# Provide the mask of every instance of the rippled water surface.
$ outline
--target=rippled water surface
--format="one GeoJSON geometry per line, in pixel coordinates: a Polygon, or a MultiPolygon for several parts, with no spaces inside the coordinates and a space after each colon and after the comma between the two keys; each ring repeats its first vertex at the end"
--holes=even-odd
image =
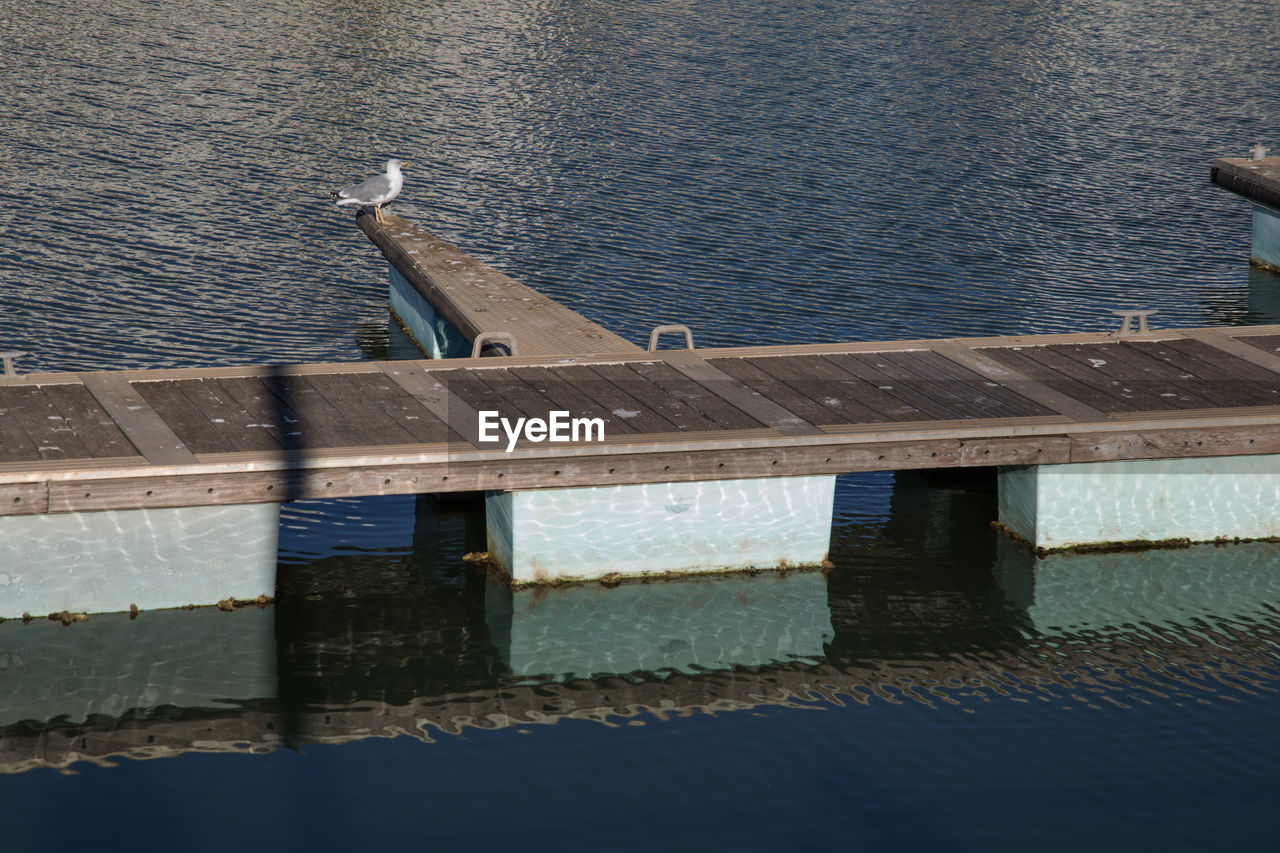
{"type": "MultiPolygon", "coordinates": [[[[0,0],[0,349],[24,349],[23,370],[363,359],[403,350],[387,326],[385,263],[325,191],[377,172],[390,155],[411,161],[398,212],[638,343],[656,323],[686,322],[704,345],[1105,329],[1114,306],[1158,307],[1158,326],[1280,322],[1279,278],[1248,267],[1249,207],[1208,184],[1208,163],[1261,142],[1280,149],[1274,2],[697,2],[21,2],[0,0]]],[[[0,813],[6,845],[125,849],[553,848],[560,849],[1270,849],[1280,725],[1280,547],[1271,543],[1037,560],[990,533],[992,483],[883,474],[839,481],[830,572],[681,582],[646,597],[636,585],[509,594],[461,558],[483,543],[483,515],[472,504],[407,497],[289,504],[281,511],[280,603],[262,610],[201,610],[0,626],[0,813]]]]}

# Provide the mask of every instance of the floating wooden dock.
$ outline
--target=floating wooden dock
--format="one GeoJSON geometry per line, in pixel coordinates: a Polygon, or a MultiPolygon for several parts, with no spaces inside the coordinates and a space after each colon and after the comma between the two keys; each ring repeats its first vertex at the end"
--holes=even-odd
{"type": "Polygon", "coordinates": [[[1211,168],[1211,180],[1217,185],[1249,200],[1253,204],[1251,246],[1251,261],[1255,266],[1280,273],[1280,157],[1263,157],[1258,159],[1224,158],[1216,160],[1211,168]]]}
{"type": "MultiPolygon", "coordinates": [[[[417,225],[388,213],[381,224],[365,209],[357,215],[357,223],[390,263],[395,275],[401,276],[410,296],[414,293],[456,332],[470,351],[472,342],[485,336],[506,347],[500,354],[510,354],[512,346],[521,356],[558,356],[588,353],[639,353],[641,348],[532,288],[513,279],[417,225]]],[[[417,326],[407,317],[400,318],[415,338],[413,326],[417,326]]],[[[419,346],[429,351],[429,342],[418,339],[419,346]]],[[[393,308],[397,297],[397,285],[393,282],[393,308]]]]}
{"type": "Polygon", "coordinates": [[[1221,158],[1215,161],[1211,168],[1211,179],[1216,185],[1256,202],[1280,210],[1280,157],[1266,157],[1261,159],[1239,158],[1221,158]]]}
{"type": "Polygon", "coordinates": [[[0,378],[0,515],[273,502],[297,498],[551,488],[845,473],[859,471],[1280,453],[1280,326],[1157,331],[1127,338],[1101,333],[526,357],[32,374],[0,378]],[[508,453],[505,440],[480,441],[477,414],[488,409],[512,420],[563,411],[604,422],[605,440],[556,443],[522,440],[508,453]]]}

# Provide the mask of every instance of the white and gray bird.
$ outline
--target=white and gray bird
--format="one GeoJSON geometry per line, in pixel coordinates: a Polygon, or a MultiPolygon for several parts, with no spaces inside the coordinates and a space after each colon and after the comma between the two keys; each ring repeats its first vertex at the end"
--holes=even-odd
{"type": "Polygon", "coordinates": [[[1250,149],[1251,160],[1261,160],[1266,158],[1270,149],[1259,143],[1250,149]]]}
{"type": "Polygon", "coordinates": [[[330,192],[330,197],[335,200],[337,205],[373,205],[375,209],[376,222],[385,223],[381,208],[400,194],[403,184],[403,177],[401,169],[407,163],[398,159],[389,159],[386,164],[386,172],[344,189],[330,192]]]}

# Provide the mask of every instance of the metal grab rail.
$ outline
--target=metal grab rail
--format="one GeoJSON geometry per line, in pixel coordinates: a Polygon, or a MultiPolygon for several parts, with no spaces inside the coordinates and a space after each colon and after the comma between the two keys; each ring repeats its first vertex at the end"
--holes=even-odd
{"type": "Polygon", "coordinates": [[[654,328],[650,335],[647,351],[651,352],[656,351],[658,341],[661,335],[665,333],[683,333],[686,343],[686,349],[691,350],[695,348],[691,330],[686,325],[661,325],[654,328]]]}
{"type": "Polygon", "coordinates": [[[477,358],[481,357],[481,352],[485,343],[500,341],[504,339],[508,342],[508,346],[509,356],[513,357],[517,355],[517,346],[514,334],[507,332],[498,331],[496,332],[485,332],[476,336],[473,342],[472,354],[471,358],[477,358]]]}

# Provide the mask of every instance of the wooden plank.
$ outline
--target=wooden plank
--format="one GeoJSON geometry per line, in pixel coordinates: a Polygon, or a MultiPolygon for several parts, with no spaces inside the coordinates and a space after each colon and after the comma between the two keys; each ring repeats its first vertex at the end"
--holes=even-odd
{"type": "Polygon", "coordinates": [[[1241,379],[1264,383],[1269,387],[1280,385],[1280,375],[1250,362],[1238,358],[1198,340],[1190,338],[1180,338],[1165,341],[1134,343],[1145,351],[1157,353],[1159,357],[1182,369],[1204,378],[1232,381],[1241,379]]]}
{"type": "Polygon", "coordinates": [[[166,421],[190,450],[197,455],[208,453],[227,452],[236,449],[235,445],[210,421],[179,387],[179,382],[174,380],[140,381],[132,382],[133,387],[155,410],[164,412],[166,421]]]}
{"type": "Polygon", "coordinates": [[[140,380],[147,381],[174,380],[172,381],[280,376],[304,376],[314,374],[351,373],[366,374],[377,370],[372,362],[361,361],[357,362],[315,362],[295,364],[259,364],[207,367],[186,367],[135,369],[118,371],[129,382],[140,380]]]}
{"type": "Polygon", "coordinates": [[[914,377],[903,375],[903,371],[884,362],[879,353],[853,353],[855,354],[829,355],[826,359],[879,392],[906,403],[931,418],[946,419],[971,416],[969,412],[938,399],[937,395],[925,392],[918,387],[921,383],[914,377]]]}
{"type": "MultiPolygon", "coordinates": [[[[500,400],[502,404],[498,408],[505,417],[518,416],[547,418],[551,411],[558,410],[554,402],[506,370],[487,370],[474,374],[476,381],[488,389],[492,396],[500,400]]],[[[575,413],[570,413],[574,416],[580,416],[575,413]]]]}
{"type": "Polygon", "coordinates": [[[377,367],[438,419],[449,425],[452,432],[449,438],[450,443],[460,441],[477,448],[490,448],[498,446],[498,442],[481,442],[479,438],[477,410],[454,393],[445,383],[450,379],[449,374],[433,374],[425,371],[419,362],[380,362],[377,367]]]}
{"type": "MultiPolygon", "coordinates": [[[[444,383],[451,395],[476,413],[476,436],[479,441],[479,412],[498,412],[498,419],[505,418],[513,422],[529,413],[514,411],[501,396],[479,379],[475,372],[466,370],[459,370],[447,374],[444,383]]],[[[509,440],[499,428],[489,430],[489,435],[497,435],[496,444],[504,448],[509,440]]]]}
{"type": "Polygon", "coordinates": [[[447,442],[450,432],[447,424],[437,418],[384,374],[379,372],[375,374],[333,374],[328,378],[336,384],[349,386],[345,397],[355,405],[366,405],[376,407],[382,414],[391,419],[412,442],[433,443],[447,442]]]}
{"type": "Polygon", "coordinates": [[[1173,379],[1211,381],[1215,384],[1241,378],[1240,370],[1251,373],[1255,372],[1274,379],[1280,379],[1256,366],[1213,349],[1196,341],[1185,339],[1153,342],[1139,341],[1126,341],[1127,347],[1165,366],[1173,379]]]}
{"type": "Polygon", "coordinates": [[[43,394],[38,387],[33,386],[22,389],[14,389],[11,412],[28,437],[33,440],[42,459],[63,459],[92,458],[93,454],[88,449],[78,438],[72,428],[50,399],[43,394]]]}
{"type": "MultiPolygon", "coordinates": [[[[1219,371],[1210,366],[1208,375],[1203,375],[1198,367],[1184,368],[1178,363],[1191,364],[1196,361],[1168,348],[1162,342],[1144,346],[1139,342],[1126,341],[1119,346],[1127,352],[1131,367],[1142,372],[1153,385],[1182,390],[1205,404],[1199,407],[1232,407],[1266,405],[1280,402],[1280,387],[1275,388],[1270,394],[1256,383],[1225,375],[1226,371],[1219,371]]],[[[1254,366],[1231,357],[1232,362],[1246,368],[1254,366]]],[[[1280,386],[1280,376],[1276,376],[1277,385],[1280,386]]]]}
{"type": "Polygon", "coordinates": [[[345,418],[337,406],[325,398],[313,382],[320,379],[319,375],[304,376],[277,376],[251,380],[224,379],[219,381],[247,407],[252,407],[251,414],[255,419],[277,419],[285,429],[281,441],[287,449],[304,452],[326,447],[353,447],[377,442],[368,439],[345,418]],[[253,394],[261,397],[266,403],[250,401],[243,396],[252,390],[253,394]]]}
{"type": "MultiPolygon", "coordinates": [[[[748,360],[741,358],[725,358],[707,362],[739,382],[749,391],[780,406],[816,427],[850,423],[850,417],[843,414],[838,410],[844,395],[824,395],[822,402],[812,399],[748,360]]],[[[887,421],[888,417],[875,413],[874,417],[866,420],[887,421]]]]}
{"type": "Polygon", "coordinates": [[[125,379],[118,374],[97,372],[79,374],[84,385],[135,447],[150,463],[159,465],[178,464],[197,461],[195,457],[162,418],[125,379]]]}
{"type": "Polygon", "coordinates": [[[286,380],[290,383],[297,383],[304,388],[305,412],[307,416],[321,415],[333,426],[337,439],[353,446],[397,445],[412,441],[412,436],[401,428],[395,421],[370,404],[359,393],[354,399],[350,396],[352,386],[344,382],[342,377],[321,374],[286,380]]]}
{"type": "Polygon", "coordinates": [[[136,455],[136,451],[128,439],[82,385],[74,384],[56,384],[40,387],[43,393],[64,417],[67,425],[74,429],[76,435],[94,458],[112,458],[136,455]]]}
{"type": "Polygon", "coordinates": [[[1246,423],[1262,424],[1273,420],[1280,427],[1280,405],[1217,407],[1197,410],[1178,409],[1143,412],[1116,413],[1111,418],[1118,423],[1146,423],[1148,427],[1163,428],[1176,422],[1183,424],[1193,423],[1205,426],[1238,425],[1246,423]]]}
{"type": "Polygon", "coordinates": [[[249,426],[259,421],[244,409],[234,397],[215,378],[176,380],[173,386],[220,435],[238,451],[268,451],[278,453],[286,448],[271,431],[249,426]]]}
{"type": "MultiPolygon", "coordinates": [[[[212,476],[135,477],[92,481],[62,480],[49,482],[49,511],[61,512],[278,501],[283,494],[301,498],[562,487],[701,481],[777,476],[953,466],[1026,464],[1030,461],[1065,462],[1069,443],[1063,436],[976,441],[941,439],[911,443],[749,448],[733,454],[693,450],[633,454],[625,457],[594,456],[524,460],[503,456],[493,459],[446,458],[415,465],[383,465],[327,470],[251,470],[212,476]]],[[[8,510],[0,503],[0,515],[8,510]]]]}
{"type": "Polygon", "coordinates": [[[1067,354],[1079,362],[1088,364],[1129,385],[1137,387],[1147,394],[1175,404],[1177,408],[1208,408],[1219,404],[1198,392],[1195,381],[1182,378],[1181,373],[1158,361],[1148,358],[1124,341],[1108,345],[1080,345],[1067,348],[1067,354]]]}
{"type": "Polygon", "coordinates": [[[1280,373],[1280,357],[1259,347],[1250,344],[1215,329],[1197,329],[1184,332],[1184,336],[1273,372],[1280,373]]]}
{"type": "Polygon", "coordinates": [[[1263,426],[1150,430],[1115,433],[1084,433],[1071,436],[1071,461],[1078,462],[1140,459],[1189,458],[1280,453],[1280,430],[1274,425],[1263,426]]]}
{"type": "Polygon", "coordinates": [[[0,483],[0,516],[42,514],[48,512],[48,482],[34,482],[32,483],[0,483]]]}
{"type": "MultiPolygon", "coordinates": [[[[692,408],[719,428],[726,429],[754,429],[768,426],[765,422],[759,420],[731,404],[704,384],[689,377],[666,360],[666,353],[662,362],[633,365],[632,369],[639,375],[671,396],[692,408]]],[[[678,364],[682,357],[679,351],[669,351],[678,364]]],[[[744,388],[747,400],[753,400],[751,392],[744,388]]],[[[698,370],[698,365],[686,362],[694,371],[698,370]]],[[[809,434],[818,434],[819,430],[812,427],[809,434]]],[[[708,365],[707,370],[716,373],[721,373],[708,365]]],[[[734,386],[738,384],[726,376],[727,380],[734,386]]],[[[688,359],[689,353],[684,350],[684,358],[688,359]]],[[[697,363],[702,361],[696,357],[692,357],[697,363]]]]}
{"type": "MultiPolygon", "coordinates": [[[[912,339],[893,341],[869,341],[714,348],[699,348],[698,352],[706,358],[736,357],[761,357],[888,352],[930,349],[935,339],[912,339]]],[[[952,339],[972,348],[1024,347],[1084,343],[1104,343],[1116,340],[1113,330],[1102,331],[1050,334],[989,336],[952,339]]],[[[1155,329],[1145,340],[1170,339],[1180,337],[1184,330],[1172,329],[1155,329]]],[[[1280,334],[1280,326],[1248,327],[1259,334],[1272,330],[1280,334]]]]}
{"type": "MultiPolygon", "coordinates": [[[[273,392],[274,377],[256,378],[225,377],[204,380],[204,384],[212,389],[217,396],[235,405],[245,416],[235,423],[249,435],[262,433],[270,437],[277,447],[287,452],[297,452],[308,446],[309,437],[306,433],[306,426],[284,398],[273,392]]],[[[271,447],[264,439],[263,447],[271,447]]]]}
{"type": "Polygon", "coordinates": [[[624,390],[619,388],[607,379],[594,372],[589,365],[575,365],[558,369],[557,373],[583,394],[624,421],[637,432],[646,434],[673,432],[678,429],[675,425],[624,390]]]}
{"type": "Polygon", "coordinates": [[[1240,333],[1235,336],[1235,339],[1248,344],[1264,352],[1280,357],[1280,335],[1270,335],[1244,334],[1250,331],[1247,327],[1233,327],[1233,332],[1240,333]]]}
{"type": "Polygon", "coordinates": [[[928,352],[914,353],[899,356],[927,366],[930,370],[949,377],[957,383],[971,390],[977,400],[984,408],[1016,417],[1032,417],[1054,414],[1053,410],[1025,396],[995,380],[956,361],[932,350],[928,352]],[[986,400],[994,401],[987,404],[986,400]]]}
{"type": "Polygon", "coordinates": [[[123,476],[125,471],[144,469],[154,472],[174,472],[182,470],[184,466],[150,466],[139,453],[127,457],[66,460],[30,460],[15,462],[0,462],[0,482],[37,482],[71,473],[108,476],[123,476]]]}
{"type": "Polygon", "coordinates": [[[923,383],[932,393],[945,399],[951,407],[959,409],[972,418],[1003,417],[1044,414],[1046,410],[1034,406],[1028,411],[1023,410],[1034,405],[1026,402],[1016,406],[990,393],[993,389],[981,387],[979,377],[961,369],[953,363],[931,352],[885,353],[877,358],[900,370],[905,380],[923,383]]]}
{"type": "Polygon", "coordinates": [[[836,364],[833,357],[812,356],[781,358],[751,358],[747,362],[788,385],[798,393],[834,412],[845,422],[858,423],[916,419],[927,415],[895,396],[887,393],[836,364]]]}
{"type": "Polygon", "coordinates": [[[817,427],[778,403],[753,390],[691,351],[662,351],[663,361],[736,409],[749,415],[753,420],[785,435],[800,434],[817,434],[821,432],[817,427]]]}
{"type": "Polygon", "coordinates": [[[1079,421],[1094,421],[1107,420],[1108,416],[1100,410],[1044,383],[1036,380],[1002,363],[955,340],[934,341],[933,351],[974,372],[1011,389],[1023,397],[1034,401],[1051,411],[1079,421]]]}
{"type": "Polygon", "coordinates": [[[1107,417],[1116,404],[1112,395],[1092,385],[1086,385],[1047,367],[1027,355],[1027,348],[986,348],[977,353],[1018,374],[1061,395],[1063,399],[1062,411],[1075,413],[1076,419],[1086,421],[1093,419],[1100,415],[1107,417]],[[1075,400],[1079,406],[1066,405],[1065,400],[1075,400]]]}
{"type": "Polygon", "coordinates": [[[709,431],[723,428],[684,401],[671,397],[666,391],[639,372],[645,365],[632,363],[625,365],[596,365],[589,368],[595,374],[611,382],[618,388],[639,401],[672,424],[680,431],[709,431]]]}
{"type": "Polygon", "coordinates": [[[20,420],[22,401],[25,397],[25,386],[0,387],[0,463],[15,462],[27,460],[38,460],[43,457],[36,444],[22,427],[20,420]]]}
{"type": "Polygon", "coordinates": [[[1059,346],[1026,348],[1019,351],[1022,355],[1039,363],[1051,371],[1095,390],[1108,402],[1099,407],[1106,411],[1154,410],[1164,408],[1177,408],[1176,404],[1145,391],[1108,374],[1088,362],[1071,357],[1067,352],[1072,344],[1059,346]]]}
{"type": "Polygon", "coordinates": [[[603,364],[590,366],[589,371],[642,403],[650,411],[655,412],[680,432],[703,432],[709,430],[719,429],[718,425],[685,403],[668,396],[666,392],[636,372],[634,364],[622,365],[603,364]]]}
{"type": "Polygon", "coordinates": [[[594,418],[599,417],[605,422],[605,435],[630,434],[637,432],[627,421],[589,397],[553,370],[545,367],[515,367],[508,372],[527,384],[555,404],[559,409],[572,412],[581,417],[594,418]]]}

